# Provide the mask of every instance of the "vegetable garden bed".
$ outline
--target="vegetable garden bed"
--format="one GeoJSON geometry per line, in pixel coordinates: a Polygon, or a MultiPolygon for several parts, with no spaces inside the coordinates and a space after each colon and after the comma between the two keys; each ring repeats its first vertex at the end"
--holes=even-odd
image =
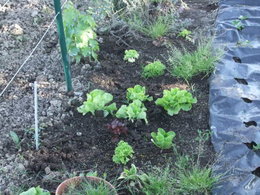
{"type": "MultiPolygon", "coordinates": [[[[25,132],[14,129],[22,142],[19,151],[14,146],[12,141],[5,141],[5,148],[12,144],[9,154],[18,154],[28,162],[25,166],[27,180],[20,181],[19,185],[27,187],[40,185],[41,187],[53,192],[60,182],[68,176],[95,171],[101,176],[105,174],[108,180],[115,180],[123,170],[124,166],[114,163],[112,159],[116,147],[119,140],[125,140],[134,150],[133,158],[126,164],[129,169],[132,163],[144,172],[148,171],[150,167],[162,167],[175,164],[179,156],[187,156],[191,159],[199,159],[199,165],[204,168],[214,161],[214,153],[213,148],[208,138],[209,120],[208,98],[209,90],[208,75],[198,74],[187,81],[172,75],[171,67],[168,60],[173,51],[168,46],[173,46],[183,51],[183,47],[189,52],[196,51],[198,44],[192,41],[198,33],[198,28],[204,27],[204,21],[208,15],[212,14],[217,7],[213,2],[197,0],[195,1],[184,1],[188,8],[181,4],[176,5],[180,13],[178,22],[186,19],[190,19],[197,14],[202,17],[186,27],[192,32],[190,40],[179,36],[177,32],[170,32],[159,39],[153,39],[141,34],[137,37],[129,36],[119,37],[108,33],[97,34],[99,42],[98,62],[91,62],[87,59],[81,60],[80,64],[72,64],[72,72],[80,81],[85,88],[81,91],[75,91],[75,95],[68,94],[69,100],[61,103],[68,105],[63,111],[71,115],[63,118],[61,123],[43,127],[40,139],[40,151],[35,151],[33,143],[33,135],[31,131],[25,132]],[[117,119],[127,128],[127,132],[116,137],[109,130],[108,126],[116,117],[110,114],[106,117],[97,113],[93,116],[90,112],[83,116],[77,110],[86,98],[86,94],[95,89],[101,89],[113,95],[113,100],[117,105],[117,110],[122,105],[128,105],[126,94],[127,89],[136,85],[145,86],[147,94],[154,99],[145,103],[148,124],[141,120],[136,120],[132,122],[126,119],[117,119]],[[163,96],[163,91],[172,89],[177,88],[188,91],[197,99],[197,103],[192,104],[191,110],[187,111],[182,110],[177,114],[171,116],[161,107],[155,104],[155,101],[163,96]],[[158,127],[168,131],[174,131],[176,135],[173,140],[176,151],[172,148],[163,150],[155,146],[151,140],[151,132],[157,132],[158,127]],[[155,78],[144,78],[142,74],[144,66],[159,59],[166,67],[164,74],[155,78]],[[134,49],[139,53],[139,57],[133,62],[124,61],[125,50],[134,49]]],[[[122,189],[118,191],[126,194],[126,190],[122,189]]],[[[210,24],[212,20],[206,21],[210,24]]]]}

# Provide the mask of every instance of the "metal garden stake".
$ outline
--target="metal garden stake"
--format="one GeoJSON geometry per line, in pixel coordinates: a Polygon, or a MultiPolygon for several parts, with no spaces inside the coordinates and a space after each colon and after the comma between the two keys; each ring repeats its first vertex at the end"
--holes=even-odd
{"type": "Polygon", "coordinates": [[[68,92],[73,90],[71,78],[71,70],[69,62],[69,58],[68,56],[66,44],[64,30],[62,17],[61,6],[60,0],[54,0],[54,4],[55,10],[57,16],[56,20],[57,22],[57,26],[59,35],[59,39],[62,56],[64,70],[66,83],[68,92]]]}

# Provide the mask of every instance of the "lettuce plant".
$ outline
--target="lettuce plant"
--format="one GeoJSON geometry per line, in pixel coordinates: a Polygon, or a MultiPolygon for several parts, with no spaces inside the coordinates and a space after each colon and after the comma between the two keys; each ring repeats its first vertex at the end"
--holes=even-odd
{"type": "Polygon", "coordinates": [[[153,132],[151,134],[152,138],[151,141],[158,147],[162,149],[168,149],[172,147],[173,143],[173,139],[176,135],[175,132],[171,131],[167,132],[163,129],[162,128],[158,128],[158,132],[157,133],[153,132]]]}
{"type": "Polygon", "coordinates": [[[139,53],[135,50],[125,50],[124,60],[125,60],[132,63],[136,61],[135,60],[139,58],[139,53]]]}
{"type": "Polygon", "coordinates": [[[178,88],[173,88],[170,90],[164,90],[163,93],[163,97],[156,100],[156,105],[162,106],[167,112],[170,116],[172,116],[178,114],[180,110],[188,111],[191,110],[192,106],[192,104],[197,103],[197,99],[192,97],[192,94],[185,90],[181,90],[178,88]]]}
{"type": "Polygon", "coordinates": [[[151,101],[154,99],[151,97],[148,96],[150,95],[146,95],[146,88],[142,86],[138,85],[136,85],[132,88],[128,88],[127,91],[126,97],[128,101],[139,100],[143,102],[144,101],[151,101]]]}
{"type": "Polygon", "coordinates": [[[158,59],[157,61],[153,61],[155,62],[149,64],[144,67],[142,74],[143,77],[148,78],[153,77],[157,77],[163,75],[166,68],[164,64],[162,64],[158,59]]]}
{"type": "Polygon", "coordinates": [[[178,33],[178,37],[180,37],[184,38],[189,41],[193,41],[192,40],[191,34],[192,32],[186,29],[184,29],[178,33]]]}
{"type": "Polygon", "coordinates": [[[103,111],[105,118],[109,113],[113,115],[113,111],[117,110],[116,103],[108,104],[113,100],[113,96],[109,93],[106,93],[105,91],[97,89],[96,89],[87,94],[87,99],[77,110],[84,115],[91,111],[92,115],[95,115],[95,111],[103,111]]]}
{"type": "Polygon", "coordinates": [[[50,195],[50,192],[46,191],[38,186],[39,187],[33,187],[24,192],[23,192],[19,195],[50,195]]]}
{"type": "Polygon", "coordinates": [[[128,129],[125,124],[121,122],[116,119],[114,120],[110,123],[106,125],[106,126],[110,132],[114,134],[115,135],[127,134],[128,130],[128,129]]]}
{"type": "Polygon", "coordinates": [[[121,140],[118,144],[116,148],[115,147],[115,152],[113,156],[113,162],[117,163],[118,164],[123,164],[125,165],[133,156],[134,151],[133,150],[132,148],[128,143],[121,140]]]}
{"type": "Polygon", "coordinates": [[[69,2],[66,6],[63,12],[63,18],[64,28],[68,50],[69,55],[73,58],[72,59],[76,61],[77,63],[80,62],[81,58],[86,57],[92,58],[97,61],[97,56],[96,52],[99,51],[99,45],[97,41],[97,36],[95,32],[96,26],[96,24],[92,16],[82,13],[74,7],[73,3],[69,2]]]}
{"type": "Polygon", "coordinates": [[[147,124],[148,122],[146,116],[146,110],[147,110],[143,103],[139,100],[135,100],[127,106],[126,105],[122,105],[117,112],[116,115],[117,118],[122,118],[127,119],[133,122],[134,120],[139,119],[143,119],[146,123],[147,124]]]}

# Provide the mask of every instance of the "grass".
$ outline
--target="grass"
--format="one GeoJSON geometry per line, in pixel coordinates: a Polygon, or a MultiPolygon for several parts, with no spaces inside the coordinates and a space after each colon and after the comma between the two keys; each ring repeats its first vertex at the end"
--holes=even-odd
{"type": "Polygon", "coordinates": [[[115,191],[110,188],[106,183],[102,182],[91,182],[86,179],[86,180],[79,185],[75,186],[74,185],[70,186],[68,190],[64,195],[83,195],[81,194],[90,195],[114,195],[115,193],[115,191]]]}
{"type": "Polygon", "coordinates": [[[157,18],[153,21],[147,21],[143,20],[141,16],[139,14],[135,14],[133,17],[128,20],[128,22],[129,26],[135,30],[140,32],[145,35],[153,39],[157,39],[166,35],[167,35],[170,30],[171,22],[170,18],[168,16],[164,16],[162,15],[157,18]]]}
{"type": "Polygon", "coordinates": [[[213,177],[212,174],[212,169],[207,167],[203,168],[201,168],[197,166],[192,166],[192,168],[187,170],[185,169],[178,170],[175,178],[174,181],[176,192],[180,194],[192,194],[201,193],[207,195],[205,194],[210,194],[212,188],[214,184],[218,182],[218,177],[213,177]]]}
{"type": "Polygon", "coordinates": [[[215,64],[219,59],[222,53],[218,51],[216,55],[213,54],[211,41],[201,41],[198,46],[196,50],[193,52],[188,52],[187,50],[181,51],[182,50],[176,48],[171,50],[170,54],[168,55],[170,56],[168,60],[172,68],[171,73],[172,71],[172,75],[178,77],[176,78],[181,78],[188,82],[191,79],[195,76],[199,75],[200,74],[204,74],[204,76],[207,76],[214,71],[215,64]]]}

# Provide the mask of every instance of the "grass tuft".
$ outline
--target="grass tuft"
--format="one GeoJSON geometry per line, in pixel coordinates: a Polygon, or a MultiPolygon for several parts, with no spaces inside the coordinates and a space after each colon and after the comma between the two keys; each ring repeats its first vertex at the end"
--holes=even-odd
{"type": "Polygon", "coordinates": [[[195,76],[199,75],[200,74],[204,74],[204,76],[207,76],[214,71],[215,63],[219,60],[220,56],[220,52],[217,52],[217,56],[213,54],[211,46],[212,46],[211,41],[207,42],[204,41],[200,42],[197,48],[194,52],[188,52],[187,50],[181,51],[182,50],[176,48],[171,51],[169,59],[169,62],[172,67],[172,71],[171,71],[173,75],[179,78],[181,78],[188,82],[191,79],[195,76]]]}

